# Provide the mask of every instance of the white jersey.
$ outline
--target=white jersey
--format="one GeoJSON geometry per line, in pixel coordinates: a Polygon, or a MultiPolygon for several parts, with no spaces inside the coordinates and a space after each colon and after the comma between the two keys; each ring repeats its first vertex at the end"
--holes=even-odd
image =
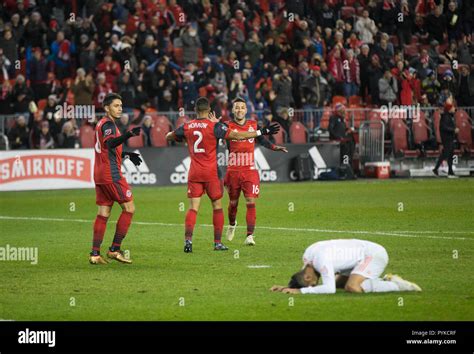
{"type": "MultiPolygon", "coordinates": [[[[321,294],[336,293],[335,276],[336,272],[343,275],[348,275],[352,273],[356,267],[362,271],[366,269],[368,264],[373,260],[373,255],[386,255],[385,249],[381,246],[375,243],[369,241],[354,239],[337,239],[317,242],[308,247],[304,253],[303,258],[304,268],[307,264],[311,264],[316,271],[321,274],[322,285],[302,288],[301,293],[321,294]]],[[[368,277],[365,273],[359,272],[355,272],[368,277]]]]}

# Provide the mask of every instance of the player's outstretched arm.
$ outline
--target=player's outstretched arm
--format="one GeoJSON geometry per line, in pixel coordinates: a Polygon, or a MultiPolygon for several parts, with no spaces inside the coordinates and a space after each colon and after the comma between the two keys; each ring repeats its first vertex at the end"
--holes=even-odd
{"type": "Polygon", "coordinates": [[[259,144],[268,149],[275,151],[281,151],[285,153],[289,153],[288,152],[287,148],[283,146],[279,146],[271,143],[266,139],[262,136],[260,136],[256,138],[256,139],[259,144]]]}
{"type": "Polygon", "coordinates": [[[263,135],[273,135],[278,133],[280,129],[280,125],[276,123],[274,124],[273,124],[268,127],[261,128],[254,132],[240,132],[230,131],[226,138],[228,140],[243,140],[247,139],[256,138],[263,135]]]}
{"type": "Polygon", "coordinates": [[[125,141],[134,136],[138,136],[140,134],[141,128],[142,127],[136,127],[122,135],[116,138],[112,138],[108,140],[107,141],[106,143],[108,148],[111,149],[115,148],[121,144],[123,144],[125,141]]]}

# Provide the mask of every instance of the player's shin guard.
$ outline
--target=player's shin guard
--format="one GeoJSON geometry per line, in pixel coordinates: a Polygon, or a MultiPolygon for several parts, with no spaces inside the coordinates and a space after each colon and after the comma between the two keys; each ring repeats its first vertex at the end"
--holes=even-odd
{"type": "Polygon", "coordinates": [[[233,226],[234,225],[235,225],[236,218],[238,205],[236,202],[232,202],[232,200],[229,204],[228,211],[229,224],[233,226]]]}
{"type": "Polygon", "coordinates": [[[364,293],[377,292],[395,292],[400,291],[399,286],[395,283],[391,281],[385,281],[381,279],[377,278],[379,279],[368,279],[364,280],[361,284],[362,290],[363,288],[364,293]]]}
{"type": "Polygon", "coordinates": [[[214,242],[216,243],[220,243],[224,224],[224,217],[223,210],[221,209],[216,209],[213,211],[213,215],[214,235],[214,242]]]}
{"type": "Polygon", "coordinates": [[[95,256],[100,254],[100,249],[104,236],[106,230],[106,226],[108,218],[97,214],[96,219],[93,228],[93,239],[92,252],[91,254],[95,256]]]}
{"type": "Polygon", "coordinates": [[[249,235],[253,235],[255,227],[256,221],[256,208],[255,203],[247,203],[247,211],[246,215],[247,229],[247,236],[249,235]]]}
{"type": "Polygon", "coordinates": [[[132,220],[133,215],[134,214],[126,211],[122,211],[117,223],[115,234],[112,245],[110,249],[112,252],[120,250],[120,248],[121,244],[127,233],[132,220]]]}
{"type": "Polygon", "coordinates": [[[186,214],[185,223],[185,240],[192,240],[193,232],[195,226],[197,214],[197,211],[193,209],[189,209],[186,214]]]}

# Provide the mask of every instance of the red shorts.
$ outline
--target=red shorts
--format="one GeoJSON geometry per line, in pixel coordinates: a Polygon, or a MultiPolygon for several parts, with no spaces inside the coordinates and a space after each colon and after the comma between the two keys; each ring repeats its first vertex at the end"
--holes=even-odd
{"type": "Polygon", "coordinates": [[[233,200],[238,199],[242,190],[244,195],[244,196],[250,198],[258,198],[259,193],[260,189],[260,181],[259,174],[257,170],[248,170],[244,171],[227,171],[224,181],[226,187],[229,194],[230,199],[233,200]]]}
{"type": "Polygon", "coordinates": [[[198,182],[188,181],[188,198],[198,198],[202,196],[206,192],[209,197],[212,201],[220,199],[223,197],[223,188],[222,181],[218,179],[213,180],[215,181],[207,182],[198,182]]]}
{"type": "Polygon", "coordinates": [[[102,206],[112,206],[114,202],[121,204],[132,201],[133,199],[132,192],[128,184],[124,178],[116,182],[108,184],[100,184],[95,186],[96,192],[96,204],[102,206]]]}

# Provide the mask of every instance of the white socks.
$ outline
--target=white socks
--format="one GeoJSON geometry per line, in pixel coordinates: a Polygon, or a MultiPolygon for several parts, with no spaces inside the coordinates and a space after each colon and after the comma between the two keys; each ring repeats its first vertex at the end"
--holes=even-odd
{"type": "Polygon", "coordinates": [[[385,281],[379,278],[375,279],[367,279],[361,283],[361,286],[365,293],[376,292],[396,292],[400,291],[400,289],[398,285],[394,282],[390,281],[385,281]]]}

